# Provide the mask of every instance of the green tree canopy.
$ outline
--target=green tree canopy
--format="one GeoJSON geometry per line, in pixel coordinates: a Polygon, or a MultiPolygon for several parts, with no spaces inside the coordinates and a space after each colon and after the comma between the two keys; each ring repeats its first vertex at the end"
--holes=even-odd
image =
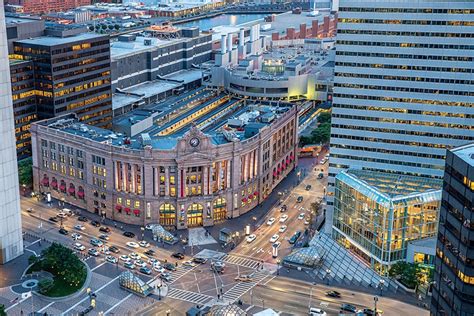
{"type": "Polygon", "coordinates": [[[317,119],[318,123],[330,123],[331,121],[331,112],[323,112],[321,113],[320,113],[317,119]]]}
{"type": "Polygon", "coordinates": [[[32,165],[32,158],[30,157],[31,158],[26,158],[19,161],[18,163],[18,167],[19,181],[20,185],[25,185],[31,187],[32,185],[33,178],[32,165]]]}

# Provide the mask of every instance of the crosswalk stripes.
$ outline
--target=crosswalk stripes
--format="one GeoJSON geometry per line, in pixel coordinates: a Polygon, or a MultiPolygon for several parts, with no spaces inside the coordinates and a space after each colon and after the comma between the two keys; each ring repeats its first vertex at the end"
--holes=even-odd
{"type": "Polygon", "coordinates": [[[242,257],[230,254],[226,254],[221,260],[225,262],[234,264],[253,269],[257,269],[260,265],[260,262],[255,260],[242,257]]]}
{"type": "Polygon", "coordinates": [[[205,304],[214,298],[211,296],[199,293],[183,290],[182,289],[170,288],[168,291],[167,297],[197,304],[205,304]]]}
{"type": "Polygon", "coordinates": [[[181,266],[177,268],[176,271],[171,272],[171,283],[173,283],[183,276],[195,268],[193,267],[181,266]]]}
{"type": "Polygon", "coordinates": [[[258,284],[268,281],[274,278],[274,276],[259,272],[255,272],[251,275],[253,276],[252,282],[240,282],[235,285],[227,291],[225,292],[223,297],[227,301],[232,302],[236,301],[248,291],[254,287],[258,284]]]}

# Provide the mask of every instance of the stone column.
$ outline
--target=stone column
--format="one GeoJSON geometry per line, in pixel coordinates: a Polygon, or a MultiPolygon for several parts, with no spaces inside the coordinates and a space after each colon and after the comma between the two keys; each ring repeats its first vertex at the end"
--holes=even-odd
{"type": "MultiPolygon", "coordinates": [[[[0,77],[0,140],[1,138],[0,147],[2,153],[0,156],[0,177],[3,181],[0,190],[0,264],[3,264],[23,254],[22,222],[21,217],[17,162],[16,153],[16,144],[12,100],[10,74],[8,54],[6,28],[3,4],[0,9],[0,72],[3,74],[0,77]]],[[[39,162],[33,168],[39,168],[41,162],[39,162]]],[[[41,176],[34,181],[37,182],[41,181],[41,176]]]]}
{"type": "Polygon", "coordinates": [[[213,193],[213,181],[212,176],[214,172],[214,167],[213,169],[212,164],[209,168],[209,189],[208,193],[211,194],[213,193]]]}
{"type": "Polygon", "coordinates": [[[128,192],[127,182],[127,175],[128,171],[127,164],[125,162],[121,162],[122,180],[123,185],[122,186],[122,191],[128,192]]]}
{"type": "Polygon", "coordinates": [[[231,160],[227,160],[226,163],[226,189],[230,188],[231,186],[231,160]]]}
{"type": "Polygon", "coordinates": [[[135,194],[137,193],[136,173],[136,164],[131,164],[131,179],[132,177],[131,186],[131,192],[135,194]]]}
{"type": "Polygon", "coordinates": [[[209,182],[208,171],[208,166],[204,166],[203,169],[203,176],[202,180],[203,186],[203,195],[208,195],[209,182]]]}
{"type": "MultiPolygon", "coordinates": [[[[165,195],[168,196],[170,195],[170,183],[169,176],[170,178],[169,170],[169,166],[165,167],[165,195]]],[[[176,179],[175,177],[175,181],[176,183],[176,179]]]]}
{"type": "Polygon", "coordinates": [[[222,171],[221,161],[220,161],[216,163],[217,169],[216,167],[217,184],[217,190],[219,191],[221,188],[222,181],[221,176],[221,169],[222,171]]]}

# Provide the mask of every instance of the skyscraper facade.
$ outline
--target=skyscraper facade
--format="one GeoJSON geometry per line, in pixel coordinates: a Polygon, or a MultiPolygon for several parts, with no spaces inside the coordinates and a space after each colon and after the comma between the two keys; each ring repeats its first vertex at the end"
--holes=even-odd
{"type": "Polygon", "coordinates": [[[434,284],[431,309],[432,315],[448,316],[455,315],[465,316],[474,314],[474,143],[449,151],[447,155],[441,206],[435,264],[434,284]]]}
{"type": "Polygon", "coordinates": [[[443,174],[446,148],[462,145],[474,140],[474,26],[474,1],[462,0],[445,1],[437,0],[340,0],[335,69],[334,96],[331,136],[331,155],[329,169],[329,205],[333,204],[334,179],[339,172],[351,168],[441,178],[443,174]]]}
{"type": "Polygon", "coordinates": [[[14,53],[16,58],[33,61],[35,78],[35,92],[37,104],[38,119],[48,118],[72,112],[76,113],[81,121],[88,124],[99,126],[110,126],[112,117],[110,58],[110,45],[108,36],[85,33],[66,37],[58,37],[48,36],[22,40],[14,42],[14,53]]]}
{"type": "Polygon", "coordinates": [[[0,78],[0,180],[0,264],[6,263],[23,253],[23,245],[19,193],[15,138],[14,120],[10,79],[10,74],[5,19],[3,6],[0,6],[0,72],[2,75],[0,78]]]}

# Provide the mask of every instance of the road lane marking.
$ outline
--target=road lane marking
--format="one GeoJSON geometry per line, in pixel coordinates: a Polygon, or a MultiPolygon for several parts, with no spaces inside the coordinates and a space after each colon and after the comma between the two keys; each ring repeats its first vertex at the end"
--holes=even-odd
{"type": "MultiPolygon", "coordinates": [[[[87,296],[85,297],[77,303],[62,313],[61,314],[61,315],[65,315],[76,307],[83,303],[85,301],[90,297],[87,296]]],[[[120,275],[119,275],[98,289],[99,290],[93,291],[96,293],[100,292],[100,291],[115,281],[120,278],[120,275]]]]}
{"type": "Polygon", "coordinates": [[[104,315],[107,315],[109,313],[118,306],[133,295],[131,292],[130,294],[129,294],[124,298],[118,302],[106,311],[105,311],[104,315]]]}
{"type": "Polygon", "coordinates": [[[43,312],[48,308],[56,302],[52,302],[50,303],[36,312],[41,313],[43,312]]]}
{"type": "Polygon", "coordinates": [[[93,271],[97,269],[107,263],[105,260],[104,262],[100,264],[92,269],[90,270],[93,271]]]}

